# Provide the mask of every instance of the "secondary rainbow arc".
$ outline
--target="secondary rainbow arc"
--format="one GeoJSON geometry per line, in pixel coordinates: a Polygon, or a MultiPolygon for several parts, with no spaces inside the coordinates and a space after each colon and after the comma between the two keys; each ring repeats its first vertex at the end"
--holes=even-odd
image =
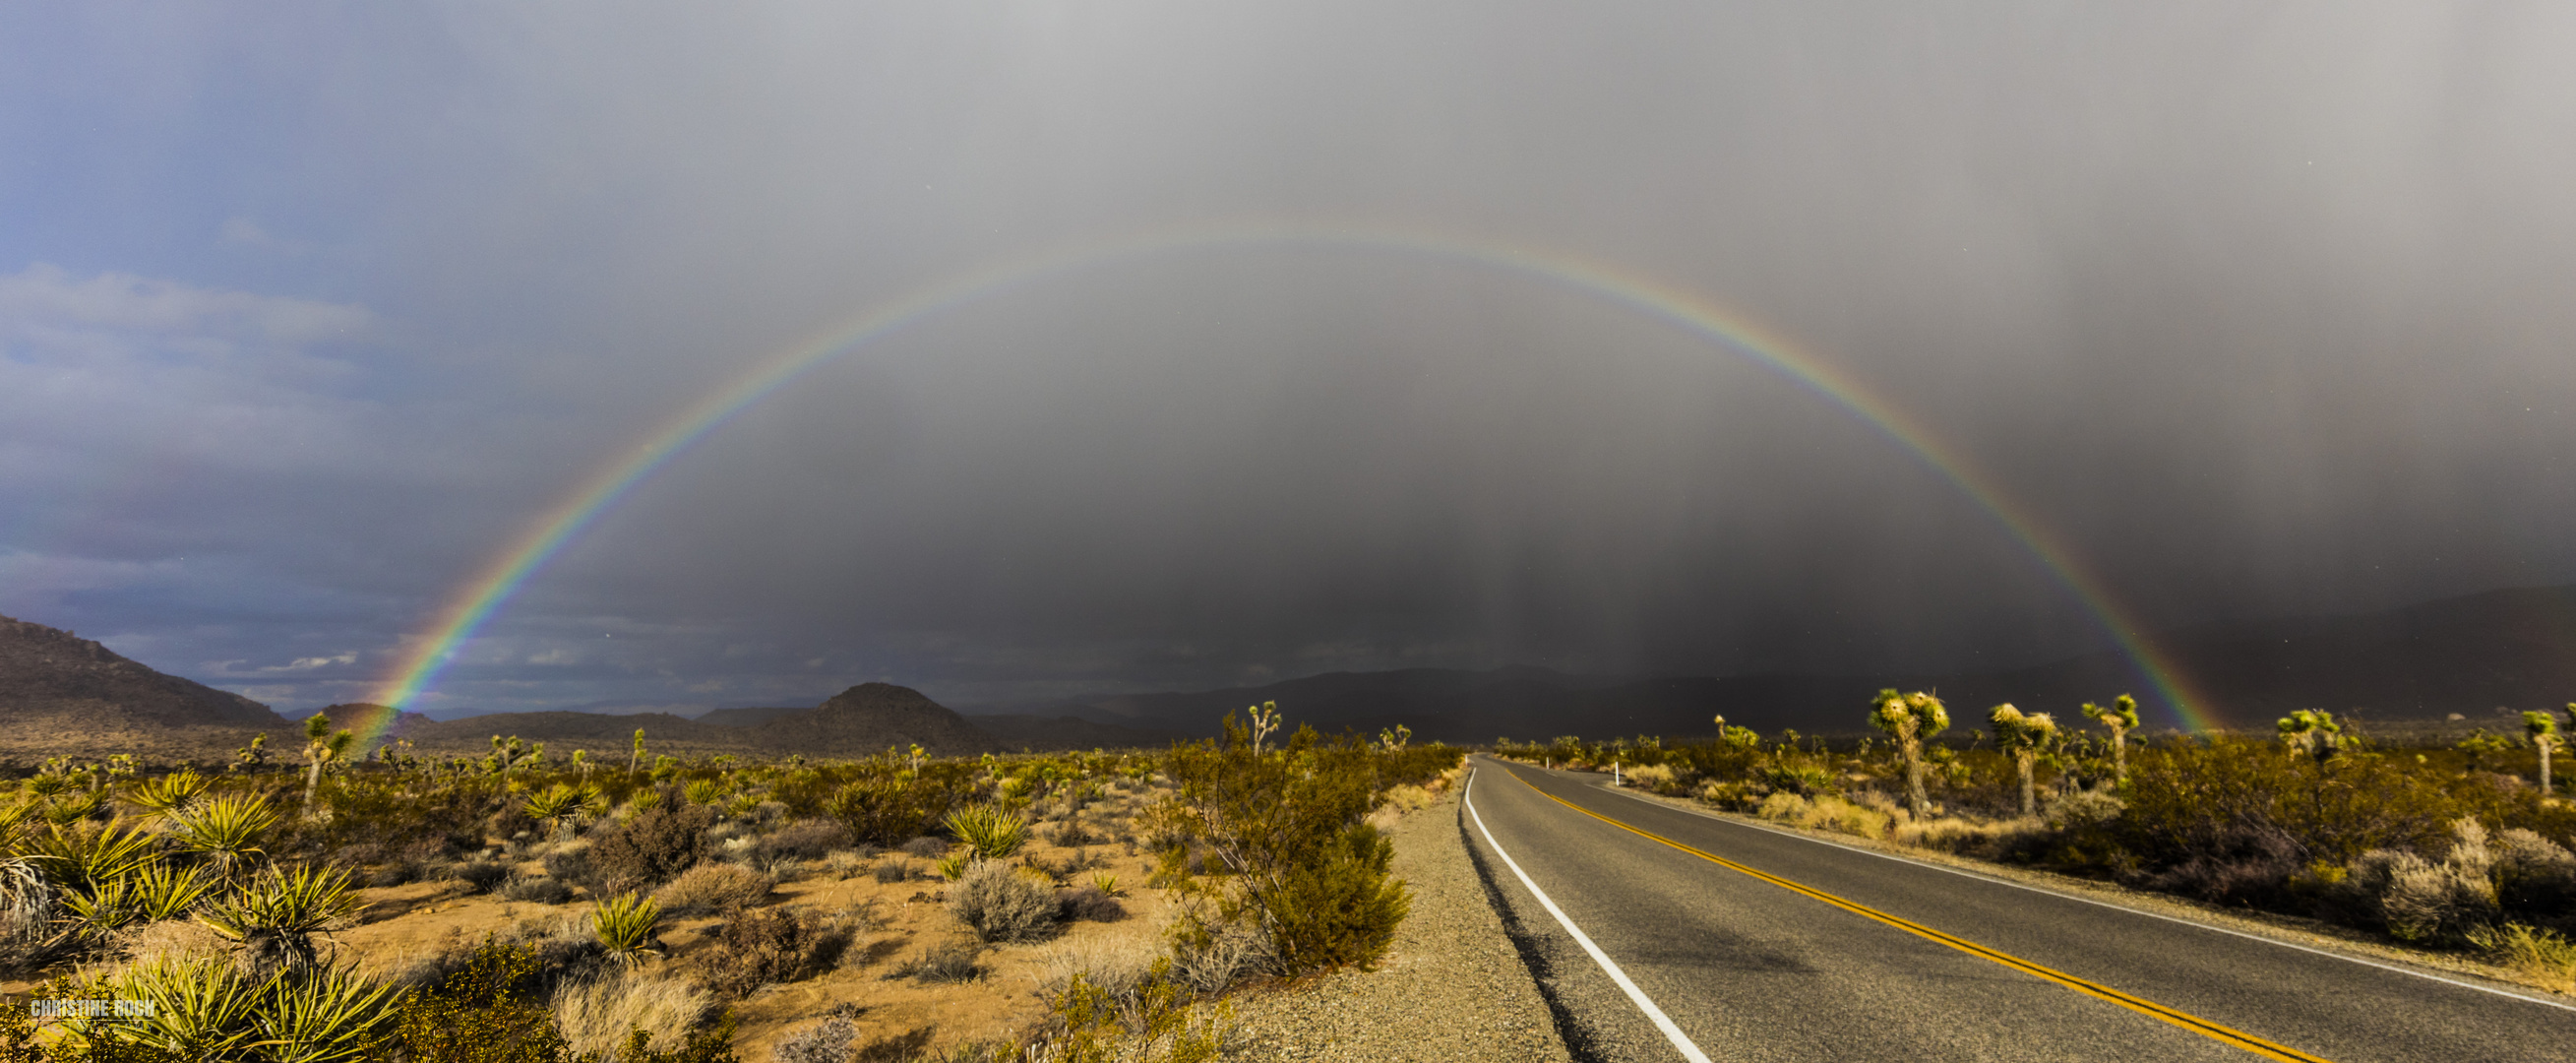
{"type": "MultiPolygon", "coordinates": [[[[1656,319],[1771,369],[1853,416],[1957,486],[2075,596],[2188,730],[2211,729],[2206,701],[2143,632],[2143,627],[2067,544],[1983,468],[1868,383],[1737,316],[1652,279],[1571,253],[1406,229],[1233,225],[1174,230],[1071,245],[973,270],[888,302],[762,360],[752,370],[682,408],[580,482],[444,601],[426,634],[399,648],[393,673],[368,700],[400,709],[429,689],[467,641],[548,562],[655,471],[740,413],[811,370],[841,355],[962,306],[1065,273],[1143,256],[1228,247],[1307,248],[1425,256],[1560,285],[1656,319]]],[[[362,736],[373,746],[396,716],[362,736]]]]}

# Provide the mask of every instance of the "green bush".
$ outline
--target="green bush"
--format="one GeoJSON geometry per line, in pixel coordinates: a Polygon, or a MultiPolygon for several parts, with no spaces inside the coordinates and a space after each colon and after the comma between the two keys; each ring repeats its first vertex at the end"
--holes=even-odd
{"type": "Polygon", "coordinates": [[[545,971],[533,951],[488,940],[477,948],[465,969],[447,977],[435,988],[409,995],[397,1011],[395,1041],[405,1059],[413,1063],[566,1063],[566,1041],[552,1022],[552,1012],[544,994],[545,971]]]}
{"type": "Polygon", "coordinates": [[[1324,968],[1369,965],[1381,958],[1408,906],[1404,885],[1388,878],[1389,845],[1363,822],[1387,786],[1428,780],[1458,765],[1461,752],[1444,746],[1390,751],[1350,735],[1328,741],[1306,726],[1275,748],[1255,751],[1252,734],[1229,715],[1225,740],[1175,746],[1162,767],[1178,789],[1148,815],[1147,831],[1164,841],[1157,880],[1197,891],[1191,866],[1202,850],[1226,876],[1216,904],[1191,908],[1176,927],[1176,944],[1196,954],[1237,939],[1245,926],[1262,928],[1269,939],[1254,950],[1273,973],[1290,976],[1324,968]]]}

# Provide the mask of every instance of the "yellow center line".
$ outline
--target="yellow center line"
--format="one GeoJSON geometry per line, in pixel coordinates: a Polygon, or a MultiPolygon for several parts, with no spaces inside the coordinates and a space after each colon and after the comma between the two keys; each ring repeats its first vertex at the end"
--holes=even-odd
{"type": "Polygon", "coordinates": [[[1544,797],[1574,811],[1728,869],[1975,956],[2112,1003],[2255,1054],[2290,1063],[2330,1063],[2323,1059],[2076,976],[2069,975],[1858,903],[1773,875],[1579,806],[1540,789],[1507,767],[1507,773],[1544,797]]]}

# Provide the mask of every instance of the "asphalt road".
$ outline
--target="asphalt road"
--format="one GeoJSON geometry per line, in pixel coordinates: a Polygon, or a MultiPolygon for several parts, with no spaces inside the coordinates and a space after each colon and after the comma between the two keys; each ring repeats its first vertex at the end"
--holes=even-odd
{"type": "Polygon", "coordinates": [[[1460,820],[1468,845],[1578,1059],[1609,1061],[1738,1060],[2148,1060],[2517,1061],[2576,1060],[2576,1010],[2456,984],[1701,815],[1610,790],[1600,775],[1548,771],[1479,757],[1460,820]],[[1622,828],[1621,823],[1742,866],[1741,871],[1622,828]],[[1600,957],[1585,950],[1565,921],[1592,941],[1600,957]]]}

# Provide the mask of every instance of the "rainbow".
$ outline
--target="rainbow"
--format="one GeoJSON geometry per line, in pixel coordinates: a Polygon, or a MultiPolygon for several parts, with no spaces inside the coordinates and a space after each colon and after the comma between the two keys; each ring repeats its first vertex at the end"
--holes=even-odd
{"type": "MultiPolygon", "coordinates": [[[[400,709],[429,688],[465,643],[551,559],[661,467],[742,412],[825,362],[960,307],[1078,270],[1185,250],[1251,247],[1383,253],[1431,258],[1559,285],[1660,321],[1775,371],[1865,423],[1961,489],[2081,601],[2188,730],[2211,729],[2207,706],[2100,579],[2078,563],[2076,554],[1989,474],[1883,394],[1811,353],[1680,291],[1610,265],[1569,253],[1411,230],[1250,224],[1180,229],[1070,245],[986,266],[885,303],[765,358],[749,372],[680,409],[547,509],[440,606],[427,636],[409,638],[397,652],[395,669],[369,700],[400,709]]],[[[371,746],[383,736],[381,725],[362,735],[371,746]]]]}

